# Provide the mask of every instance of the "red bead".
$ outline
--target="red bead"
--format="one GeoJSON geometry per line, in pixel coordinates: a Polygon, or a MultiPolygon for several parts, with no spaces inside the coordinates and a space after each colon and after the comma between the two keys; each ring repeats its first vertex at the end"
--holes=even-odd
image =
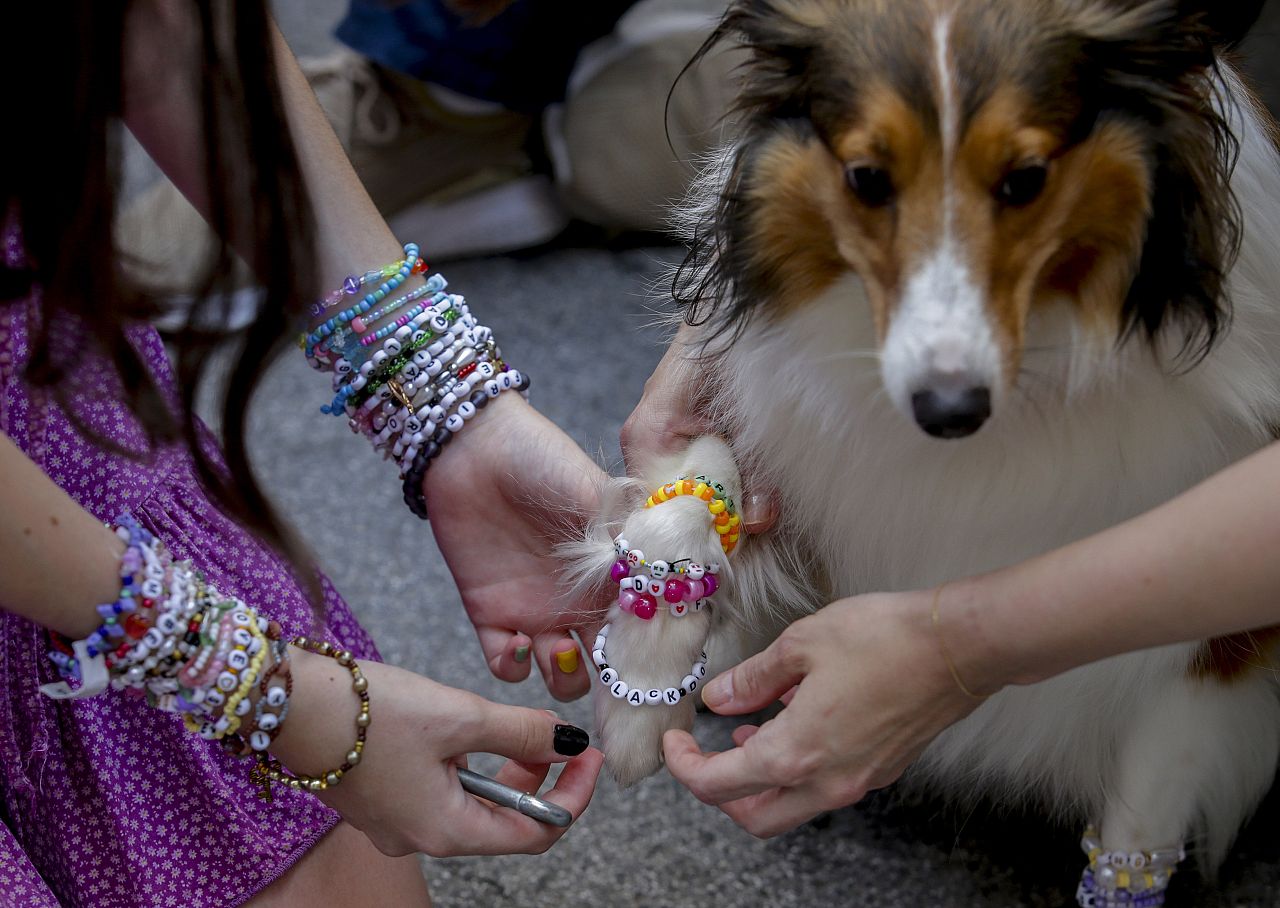
{"type": "Polygon", "coordinates": [[[642,594],[635,603],[634,608],[634,612],[636,616],[644,620],[649,620],[653,618],[656,613],[656,602],[652,597],[647,594],[642,594]]]}
{"type": "Polygon", "coordinates": [[[144,597],[141,601],[142,607],[148,609],[153,608],[155,603],[153,599],[144,597]]]}
{"type": "Polygon", "coordinates": [[[427,270],[428,266],[425,260],[420,257],[415,262],[411,273],[423,273],[427,270]]]}
{"type": "Polygon", "coordinates": [[[138,639],[144,636],[149,628],[148,623],[135,612],[128,615],[124,623],[124,628],[127,635],[133,639],[138,639]]]}
{"type": "Polygon", "coordinates": [[[664,600],[669,603],[674,604],[680,602],[684,599],[688,589],[685,581],[678,579],[671,579],[666,582],[663,594],[664,600]]]}

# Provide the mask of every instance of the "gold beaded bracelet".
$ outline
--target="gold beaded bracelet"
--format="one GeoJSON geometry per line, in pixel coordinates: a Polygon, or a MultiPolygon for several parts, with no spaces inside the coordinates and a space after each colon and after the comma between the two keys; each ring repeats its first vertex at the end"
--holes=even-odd
{"type": "Polygon", "coordinates": [[[270,783],[275,782],[297,790],[305,790],[317,793],[339,784],[344,776],[360,763],[370,720],[370,712],[367,680],[349,651],[340,649],[328,643],[315,641],[304,636],[292,639],[292,645],[319,655],[330,657],[349,670],[352,676],[352,688],[360,699],[360,710],[356,719],[356,737],[352,749],[347,753],[344,763],[338,768],[313,776],[289,773],[278,760],[271,759],[266,752],[259,753],[250,777],[259,787],[258,798],[271,802],[270,783]]]}

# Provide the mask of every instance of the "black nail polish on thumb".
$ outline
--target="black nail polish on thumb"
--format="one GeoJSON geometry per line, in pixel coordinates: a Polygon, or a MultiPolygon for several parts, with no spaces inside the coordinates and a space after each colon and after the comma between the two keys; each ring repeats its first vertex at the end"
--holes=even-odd
{"type": "Polygon", "coordinates": [[[572,725],[555,725],[553,742],[554,749],[558,754],[569,756],[575,756],[583,752],[588,746],[590,742],[588,733],[584,730],[572,725]]]}

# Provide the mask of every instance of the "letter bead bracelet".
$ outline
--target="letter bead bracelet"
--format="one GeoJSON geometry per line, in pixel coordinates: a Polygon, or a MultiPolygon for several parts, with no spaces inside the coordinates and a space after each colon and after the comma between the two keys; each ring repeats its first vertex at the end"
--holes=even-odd
{"type": "MultiPolygon", "coordinates": [[[[259,757],[253,774],[280,770],[267,753],[288,716],[292,682],[288,652],[280,624],[259,615],[238,598],[223,595],[186,561],[175,561],[162,543],[128,514],[119,517],[114,531],[127,545],[120,564],[121,590],[115,601],[97,607],[103,624],[85,639],[73,643],[51,633],[50,660],[64,681],[41,686],[41,692],[54,699],[78,699],[96,695],[108,687],[145,699],[153,707],[182,716],[185,727],[234,755],[259,757]]],[[[300,777],[305,784],[291,785],[313,791],[324,789],[359,762],[369,718],[367,683],[347,652],[298,637],[294,644],[335,658],[350,669],[361,702],[354,758],[317,780],[300,777]]]]}
{"type": "MultiPolygon", "coordinates": [[[[721,564],[714,562],[704,565],[689,558],[670,560],[649,558],[620,534],[613,539],[616,560],[609,566],[610,580],[618,585],[617,605],[620,613],[633,615],[643,621],[652,621],[658,613],[658,601],[665,603],[672,619],[701,612],[720,587],[721,564]]],[[[674,706],[698,688],[706,674],[706,652],[702,652],[680,684],[667,687],[638,687],[625,681],[607,659],[607,640],[612,624],[606,623],[594,643],[592,657],[600,681],[613,697],[635,707],[655,705],[674,706]]],[[[682,495],[692,495],[708,502],[710,515],[718,531],[722,524],[717,521],[726,513],[736,516],[722,486],[701,475],[692,479],[683,476],[660,487],[647,499],[645,507],[653,507],[682,495]]],[[[726,545],[726,532],[717,533],[726,554],[736,545],[737,522],[733,526],[734,544],[726,545]]]]}
{"type": "Polygon", "coordinates": [[[424,285],[384,305],[374,308],[411,274],[425,272],[416,244],[408,243],[403,260],[347,279],[342,286],[311,308],[317,317],[340,303],[339,293],[351,298],[380,278],[383,282],[347,309],[340,310],[298,341],[312,367],[333,373],[333,399],[320,410],[334,416],[347,416],[350,430],[367,438],[375,451],[397,463],[405,502],[416,516],[427,519],[422,481],[430,464],[457,433],[495,398],[511,389],[527,397],[529,378],[506,363],[490,329],[477,323],[462,296],[446,292],[447,282],[439,273],[426,277],[424,285]],[[391,318],[389,323],[377,327],[378,320],[391,318]]]}
{"type": "Polygon", "coordinates": [[[701,611],[718,588],[720,565],[714,562],[705,566],[688,559],[646,561],[643,550],[630,548],[626,539],[620,534],[613,542],[618,559],[610,566],[610,579],[619,586],[617,604],[621,610],[635,615],[643,620],[651,620],[657,613],[659,600],[664,601],[673,617],[680,617],[691,611],[701,611]]]}
{"type": "Polygon", "coordinates": [[[674,706],[697,689],[706,675],[706,652],[702,652],[678,687],[633,687],[623,680],[617,671],[608,664],[606,655],[607,637],[611,626],[606,624],[595,639],[592,657],[598,671],[600,680],[614,697],[634,707],[653,705],[674,706]]]}

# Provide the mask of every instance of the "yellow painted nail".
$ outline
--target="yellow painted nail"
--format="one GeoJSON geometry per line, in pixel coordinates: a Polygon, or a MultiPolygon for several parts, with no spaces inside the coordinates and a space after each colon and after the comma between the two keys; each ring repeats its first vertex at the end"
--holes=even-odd
{"type": "Polygon", "coordinates": [[[557,653],[555,657],[557,665],[561,671],[567,674],[571,674],[576,671],[579,665],[579,657],[578,650],[575,648],[570,650],[557,653]]]}

